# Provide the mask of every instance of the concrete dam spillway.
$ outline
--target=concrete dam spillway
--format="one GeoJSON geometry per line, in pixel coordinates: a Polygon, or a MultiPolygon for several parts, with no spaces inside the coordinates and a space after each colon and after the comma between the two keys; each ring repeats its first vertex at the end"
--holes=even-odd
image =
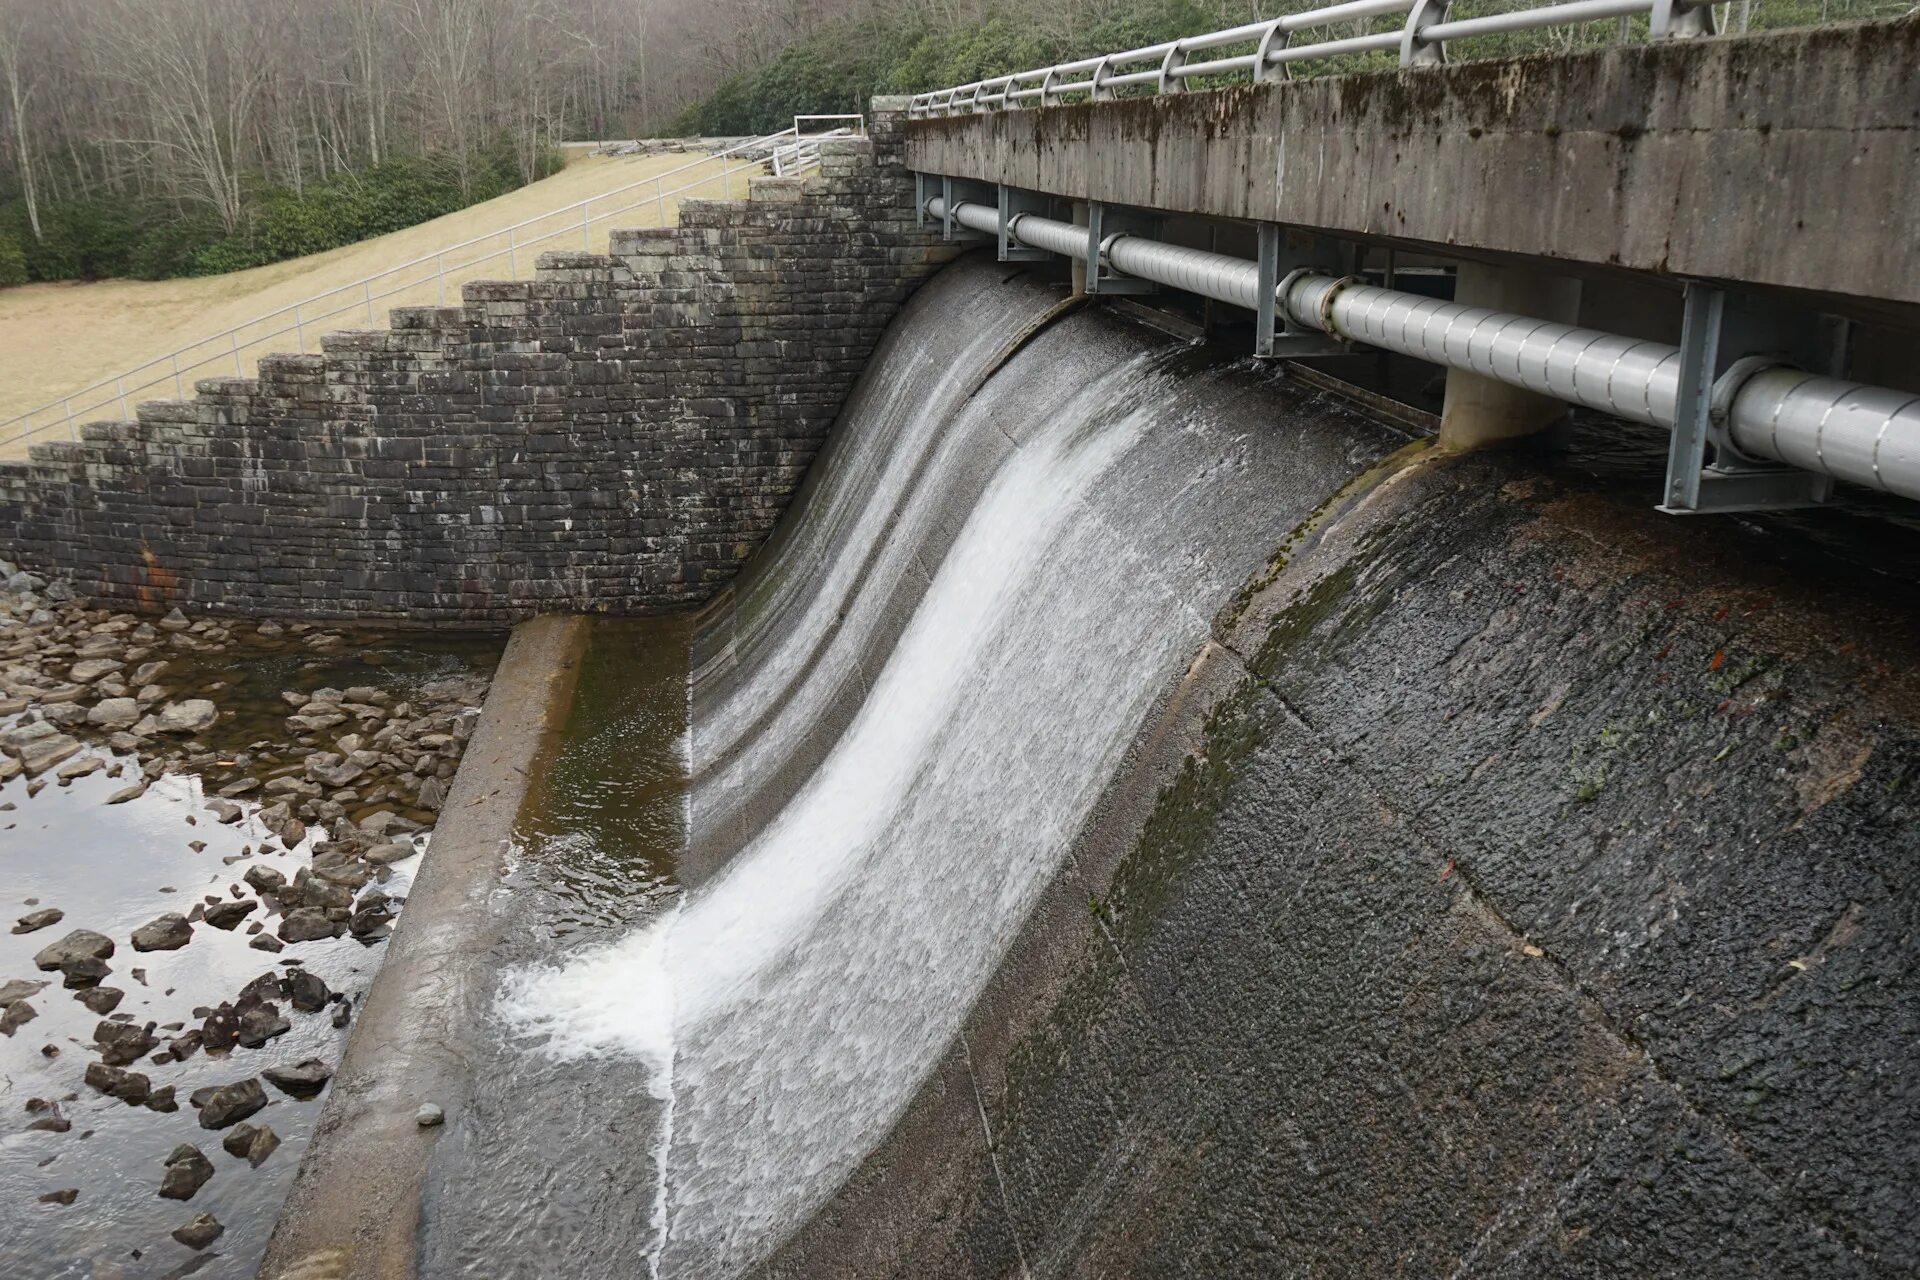
{"type": "MultiPolygon", "coordinates": [[[[1910,529],[1862,517],[1886,554],[1865,571],[1788,524],[1683,532],[1622,502],[1586,472],[1619,460],[1442,456],[1330,394],[1064,298],[1040,278],[974,256],[925,284],[886,334],[781,528],[725,595],[650,649],[646,733],[604,741],[608,767],[667,780],[646,809],[660,864],[645,876],[615,867],[582,898],[524,849],[491,904],[499,935],[478,959],[486,997],[455,1053],[469,1089],[430,1158],[414,1247],[418,1274],[632,1276],[1894,1274],[1915,1262],[1913,1124],[1911,942],[1916,746],[1910,529]]],[[[594,832],[572,832],[560,859],[593,859],[594,832]]]]}

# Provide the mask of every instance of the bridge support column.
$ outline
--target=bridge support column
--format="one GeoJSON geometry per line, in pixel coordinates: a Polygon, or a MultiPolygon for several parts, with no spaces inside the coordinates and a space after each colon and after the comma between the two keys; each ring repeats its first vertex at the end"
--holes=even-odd
{"type": "MultiPolygon", "coordinates": [[[[1559,420],[1568,410],[1563,402],[1455,368],[1447,373],[1439,439],[1442,447],[1465,450],[1497,447],[1535,435],[1559,420]]],[[[1463,261],[1458,269],[1455,300],[1463,304],[1510,312],[1549,321],[1577,324],[1580,295],[1580,281],[1526,270],[1463,261]]]]}
{"type": "MultiPolygon", "coordinates": [[[[1072,294],[1077,297],[1086,294],[1088,264],[1074,258],[1071,262],[1071,284],[1072,294]]],[[[1090,214],[1088,203],[1084,201],[1072,201],[1071,216],[1074,225],[1083,227],[1089,224],[1090,214]]]]}

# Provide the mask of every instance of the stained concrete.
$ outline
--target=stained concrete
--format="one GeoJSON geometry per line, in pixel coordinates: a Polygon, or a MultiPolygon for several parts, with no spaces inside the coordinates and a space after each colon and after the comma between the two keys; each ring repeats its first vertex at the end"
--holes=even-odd
{"type": "MultiPolygon", "coordinates": [[[[1285,541],[1142,731],[1129,764],[955,1045],[884,1147],[765,1272],[777,1276],[1607,1275],[1892,1276],[1920,1267],[1920,1087],[1915,792],[1920,773],[1920,627],[1911,577],[1879,574],[1790,530],[1664,519],[1595,482],[1512,456],[1455,456],[1414,448],[1345,491],[1285,541]]],[[[1870,536],[1884,557],[1915,538],[1890,527],[1870,536]]]]}
{"type": "Polygon", "coordinates": [[[436,1141],[461,1121],[461,1104],[471,1085],[464,1038],[485,1016],[493,964],[488,951],[501,926],[486,904],[499,885],[514,828],[543,746],[566,719],[588,621],[580,617],[543,617],[520,624],[512,634],[408,900],[366,1002],[355,1012],[354,1030],[259,1275],[269,1280],[380,1280],[413,1276],[422,1186],[436,1141]],[[417,1110],[429,1102],[444,1109],[446,1126],[421,1127],[417,1110]]]}
{"type": "Polygon", "coordinates": [[[915,171],[1008,184],[1060,196],[1231,218],[1266,220],[1427,249],[1523,256],[1587,266],[1722,280],[1908,305],[1920,303],[1920,238],[1913,234],[1912,210],[1920,204],[1920,98],[1913,86],[1920,55],[1920,16],[1726,39],[1662,42],[1099,103],[913,121],[907,128],[907,162],[915,171]]]}

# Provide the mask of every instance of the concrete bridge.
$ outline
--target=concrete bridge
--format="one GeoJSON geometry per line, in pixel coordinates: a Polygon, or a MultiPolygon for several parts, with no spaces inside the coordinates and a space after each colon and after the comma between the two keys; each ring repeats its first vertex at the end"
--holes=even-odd
{"type": "Polygon", "coordinates": [[[916,96],[906,154],[947,238],[996,239],[1002,258],[1071,255],[1092,293],[1171,289],[1254,312],[1259,354],[1331,355],[1362,345],[1449,366],[1441,437],[1466,447],[1528,435],[1560,415],[1566,402],[1676,430],[1664,506],[1673,512],[1817,503],[1835,478],[1920,498],[1920,400],[1910,352],[1920,324],[1920,100],[1913,91],[1920,27],[1914,19],[1712,40],[1654,7],[1655,39],[1573,54],[1447,64],[1443,39],[1648,10],[1646,4],[1566,5],[1453,23],[1417,4],[1398,33],[1302,44],[1301,32],[1410,6],[1369,1],[916,96]],[[1400,68],[1304,80],[1280,77],[1295,61],[1398,46],[1400,68]],[[1394,289],[1410,265],[1441,270],[1440,297],[1394,289]],[[1211,92],[1183,92],[1195,73],[1253,81],[1211,92]]]}

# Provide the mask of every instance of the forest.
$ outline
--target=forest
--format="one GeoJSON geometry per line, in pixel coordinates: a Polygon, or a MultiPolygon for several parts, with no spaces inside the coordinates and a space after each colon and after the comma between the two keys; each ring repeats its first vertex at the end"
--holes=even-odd
{"type": "MultiPolygon", "coordinates": [[[[0,285],[30,280],[211,274],[304,254],[417,223],[544,176],[560,142],[669,134],[727,135],[772,131],[798,113],[860,111],[872,93],[917,91],[1315,7],[1311,0],[0,0],[0,285]]],[[[1899,14],[1910,0],[1739,0],[1720,7],[1722,25],[1737,30],[1899,14]]],[[[1491,38],[1460,56],[1573,48],[1621,37],[1611,20],[1574,28],[1491,38]]],[[[1525,6],[1528,0],[1461,0],[1455,17],[1525,6]]]]}

